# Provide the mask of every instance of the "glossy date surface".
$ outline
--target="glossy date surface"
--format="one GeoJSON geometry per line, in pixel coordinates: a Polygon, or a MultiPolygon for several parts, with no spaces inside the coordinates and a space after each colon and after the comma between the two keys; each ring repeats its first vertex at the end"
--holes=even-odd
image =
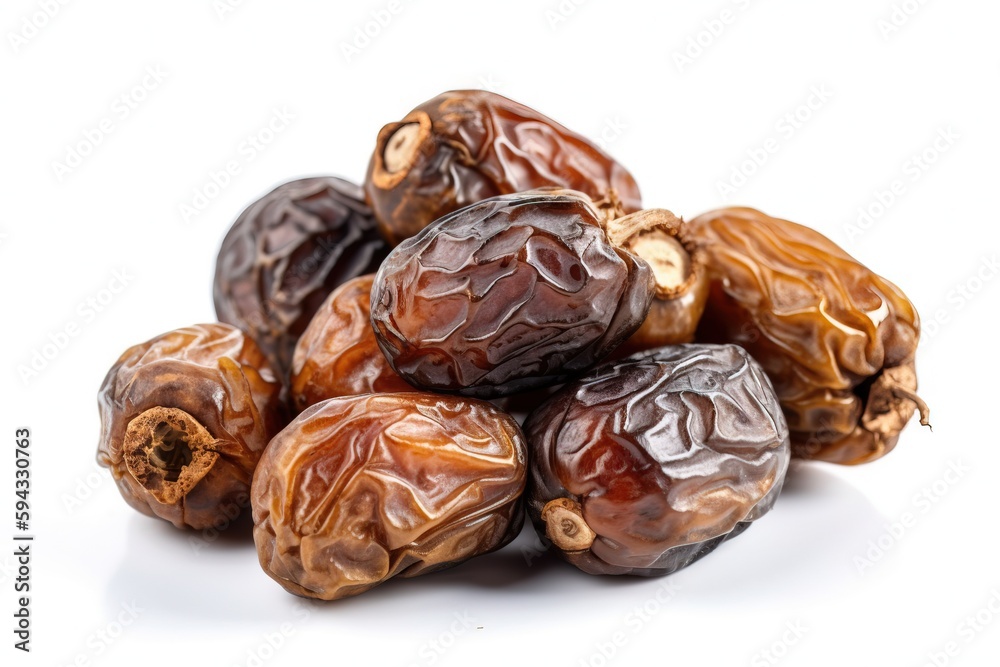
{"type": "Polygon", "coordinates": [[[147,515],[159,517],[179,527],[206,529],[223,520],[228,524],[248,503],[250,482],[259,457],[272,436],[284,425],[279,396],[281,386],[257,345],[240,330],[225,324],[203,324],[175,330],[128,349],[107,373],[98,395],[101,429],[97,458],[100,464],[111,469],[120,492],[129,505],[147,515]]]}
{"type": "Polygon", "coordinates": [[[377,345],[370,318],[371,289],[375,275],[369,274],[348,281],[335,290],[322,305],[299,340],[293,360],[290,383],[291,400],[298,411],[327,398],[381,392],[403,392],[416,390],[394,371],[377,345]]]}
{"type": "Polygon", "coordinates": [[[359,594],[394,576],[412,576],[434,571],[501,547],[515,537],[523,522],[520,499],[526,480],[526,448],[520,428],[510,417],[482,401],[421,393],[386,393],[331,399],[310,407],[273,439],[261,461],[253,481],[252,500],[255,540],[261,565],[270,576],[293,594],[328,600],[359,594]]]}
{"type": "Polygon", "coordinates": [[[706,213],[686,223],[684,237],[703,251],[711,282],[709,300],[698,331],[698,340],[736,343],[745,347],[763,366],[777,390],[790,427],[794,452],[797,456],[847,464],[862,463],[881,457],[895,446],[900,431],[919,405],[926,422],[925,406],[913,394],[917,387],[914,360],[919,334],[919,320],[915,308],[899,288],[862,265],[825,236],[809,228],[747,208],[726,208],[706,213]]]}
{"type": "Polygon", "coordinates": [[[489,199],[456,212],[396,247],[379,269],[372,291],[371,316],[378,344],[398,374],[417,387],[487,398],[497,397],[561,382],[590,368],[641,326],[653,296],[651,268],[643,260],[610,244],[600,224],[602,217],[585,195],[568,191],[536,191],[489,199]]]}
{"type": "Polygon", "coordinates": [[[670,573],[698,559],[769,510],[780,491],[790,456],[787,428],[771,384],[758,364],[741,347],[691,344],[666,347],[604,365],[563,388],[531,414],[525,425],[531,462],[527,509],[536,528],[550,539],[561,556],[587,573],[656,576],[670,573]]]}
{"type": "Polygon", "coordinates": [[[375,221],[359,186],[336,177],[312,177],[289,182],[279,186],[245,209],[228,232],[218,254],[214,284],[214,299],[217,316],[222,321],[242,328],[255,339],[283,379],[287,374],[297,339],[328,294],[345,281],[376,270],[389,249],[376,230],[375,221]]]}
{"type": "Polygon", "coordinates": [[[552,186],[584,192],[596,201],[613,200],[627,213],[641,209],[639,189],[630,173],[590,141],[528,107],[491,92],[479,90],[449,91],[416,107],[402,121],[388,124],[381,130],[364,187],[385,236],[394,244],[410,237],[443,215],[490,197],[552,186]]]}

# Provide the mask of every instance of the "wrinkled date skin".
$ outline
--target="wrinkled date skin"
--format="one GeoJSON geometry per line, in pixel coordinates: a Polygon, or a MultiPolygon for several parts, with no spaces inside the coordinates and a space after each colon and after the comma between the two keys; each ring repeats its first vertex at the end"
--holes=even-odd
{"type": "Polygon", "coordinates": [[[417,387],[491,398],[567,381],[604,357],[642,324],[653,294],[651,269],[643,260],[610,244],[600,224],[601,216],[585,195],[568,191],[537,191],[493,198],[458,211],[397,246],[379,269],[372,291],[371,317],[378,344],[398,374],[417,387]]]}
{"type": "Polygon", "coordinates": [[[685,239],[698,245],[706,258],[711,284],[709,300],[697,334],[700,341],[736,343],[744,347],[763,365],[778,393],[791,431],[795,456],[844,464],[857,464],[875,460],[893,449],[904,426],[919,406],[923,423],[927,421],[926,405],[917,397],[914,358],[919,336],[919,320],[914,306],[896,286],[872,272],[819,232],[748,208],[727,208],[706,213],[688,222],[684,228],[685,239]]]}
{"type": "Polygon", "coordinates": [[[330,399],[309,408],[276,437],[266,451],[254,477],[252,495],[255,540],[262,569],[289,591],[302,596],[331,600],[359,594],[396,575],[407,577],[435,571],[501,547],[515,537],[524,519],[520,499],[526,480],[526,447],[520,429],[512,419],[483,401],[422,393],[387,393],[330,399]]]}
{"type": "Polygon", "coordinates": [[[222,324],[203,324],[171,331],[127,350],[107,373],[98,396],[101,430],[97,457],[100,464],[110,468],[120,492],[129,505],[144,514],[159,517],[177,526],[200,530],[230,522],[248,505],[251,477],[264,447],[284,424],[279,395],[281,386],[257,345],[236,328],[222,324]]]}
{"type": "Polygon", "coordinates": [[[369,274],[348,281],[335,290],[322,305],[299,340],[293,360],[290,387],[291,400],[297,411],[329,398],[380,392],[403,392],[416,390],[394,371],[377,345],[370,319],[370,300],[374,274],[369,274]]]}
{"type": "Polygon", "coordinates": [[[365,188],[384,235],[394,244],[414,235],[435,220],[451,212],[490,197],[552,186],[584,192],[596,201],[608,200],[609,205],[619,204],[626,213],[641,209],[640,193],[634,178],[621,166],[592,143],[532,109],[501,96],[479,89],[447,92],[413,109],[402,121],[386,125],[379,134],[376,149],[369,165],[365,188]]]}
{"type": "Polygon", "coordinates": [[[788,433],[775,393],[762,369],[741,347],[690,344],[662,348],[605,365],[566,387],[532,413],[525,425],[531,462],[527,508],[536,529],[547,536],[563,558],[588,574],[668,575],[710,552],[724,540],[739,533],[771,508],[782,486],[790,457],[788,433]]]}
{"type": "Polygon", "coordinates": [[[356,185],[336,177],[313,177],[285,183],[252,204],[241,214],[225,237],[217,259],[214,286],[215,309],[219,319],[247,331],[258,343],[282,378],[286,378],[296,342],[313,315],[332,290],[349,279],[375,271],[388,252],[388,247],[380,237],[370,208],[363,202],[363,191],[356,185]]]}

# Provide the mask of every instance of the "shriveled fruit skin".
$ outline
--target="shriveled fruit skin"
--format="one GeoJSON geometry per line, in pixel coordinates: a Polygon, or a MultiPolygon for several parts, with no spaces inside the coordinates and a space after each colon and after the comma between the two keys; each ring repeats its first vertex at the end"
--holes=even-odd
{"type": "Polygon", "coordinates": [[[377,273],[372,291],[371,316],[378,344],[398,374],[417,387],[490,399],[565,381],[596,364],[642,324],[653,296],[650,266],[633,254],[612,246],[600,225],[603,218],[586,195],[569,191],[533,191],[489,199],[451,214],[395,248],[377,273]]]}
{"type": "Polygon", "coordinates": [[[686,240],[697,245],[705,257],[711,283],[709,299],[696,338],[708,342],[732,342],[744,346],[764,367],[777,391],[791,431],[793,451],[797,457],[847,464],[865,463],[879,458],[893,449],[901,431],[919,404],[922,421],[926,422],[926,406],[912,395],[917,386],[914,361],[919,335],[919,317],[913,305],[896,285],[877,275],[818,231],[747,208],[727,208],[708,212],[688,222],[683,229],[686,240]]]}
{"type": "Polygon", "coordinates": [[[520,428],[510,417],[482,401],[422,393],[384,393],[331,399],[308,408],[270,443],[254,476],[252,495],[255,540],[262,569],[287,590],[301,596],[331,600],[359,594],[394,576],[410,577],[441,569],[499,548],[514,538],[523,523],[521,498],[526,476],[526,448],[520,428]]]}
{"type": "Polygon", "coordinates": [[[97,395],[102,428],[96,457],[101,465],[110,468],[122,497],[137,511],[169,521],[176,526],[203,529],[231,520],[248,505],[251,478],[263,449],[284,424],[280,398],[281,386],[257,345],[241,331],[226,324],[203,324],[174,330],[128,349],[109,370],[97,395]],[[192,461],[182,469],[175,464],[172,470],[154,465],[150,438],[141,435],[159,428],[166,432],[175,431],[172,441],[190,441],[172,446],[192,449],[192,461]]]}
{"type": "Polygon", "coordinates": [[[365,189],[385,237],[395,244],[414,235],[435,220],[451,212],[490,197],[551,186],[581,191],[598,201],[618,202],[626,213],[641,209],[640,189],[629,172],[591,142],[532,109],[497,94],[481,90],[459,90],[444,93],[416,107],[403,120],[386,125],[379,133],[376,149],[369,164],[365,189]],[[399,141],[397,131],[408,125],[414,132],[412,154],[400,165],[387,164],[385,154],[399,141]]]}
{"type": "Polygon", "coordinates": [[[217,258],[214,285],[214,303],[219,320],[242,328],[256,340],[282,379],[286,378],[298,337],[329,293],[348,279],[376,271],[389,249],[378,233],[371,209],[365,204],[361,187],[340,178],[324,176],[294,180],[279,186],[246,208],[234,223],[224,239],[217,258]]]}
{"type": "Polygon", "coordinates": [[[524,426],[531,460],[527,510],[537,530],[551,539],[557,554],[589,574],[664,576],[692,563],[769,511],[780,491],[790,458],[788,431],[775,394],[763,370],[741,347],[730,345],[687,344],[660,348],[604,365],[562,389],[532,413],[524,426]]]}
{"type": "Polygon", "coordinates": [[[371,290],[374,273],[349,280],[334,291],[319,309],[298,342],[293,359],[290,383],[290,398],[297,411],[329,398],[379,392],[403,392],[416,390],[394,371],[377,345],[370,319],[371,290]]]}

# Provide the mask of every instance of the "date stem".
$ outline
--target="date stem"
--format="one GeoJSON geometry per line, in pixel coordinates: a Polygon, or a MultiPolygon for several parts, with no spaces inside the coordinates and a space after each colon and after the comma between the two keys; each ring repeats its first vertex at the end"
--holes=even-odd
{"type": "Polygon", "coordinates": [[[647,209],[621,217],[607,219],[604,224],[607,235],[612,244],[638,256],[649,264],[653,271],[657,297],[665,300],[687,291],[697,278],[690,254],[677,237],[682,224],[681,220],[667,209],[647,209]]]}
{"type": "Polygon", "coordinates": [[[568,498],[558,498],[548,502],[544,507],[540,515],[546,526],[546,536],[561,550],[565,552],[574,552],[583,551],[590,548],[596,538],[596,534],[585,521],[580,503],[568,498]]]}

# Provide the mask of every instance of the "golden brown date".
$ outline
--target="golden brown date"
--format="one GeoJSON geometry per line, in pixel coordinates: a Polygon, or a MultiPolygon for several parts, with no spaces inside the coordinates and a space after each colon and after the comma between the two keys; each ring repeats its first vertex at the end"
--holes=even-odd
{"type": "Polygon", "coordinates": [[[531,464],[527,510],[537,530],[549,538],[560,556],[589,574],[667,575],[710,552],[721,542],[737,534],[771,508],[781,488],[790,457],[788,432],[776,395],[762,369],[741,347],[696,344],[665,347],[602,366],[562,389],[532,413],[525,425],[531,464]]]}
{"type": "Polygon", "coordinates": [[[293,594],[328,600],[359,594],[394,576],[408,577],[435,571],[503,546],[517,534],[523,521],[520,500],[526,477],[526,448],[521,431],[513,419],[483,401],[422,393],[388,393],[331,399],[310,407],[273,439],[262,459],[253,480],[252,502],[258,558],[265,572],[293,594]]]}
{"type": "Polygon", "coordinates": [[[708,303],[698,333],[699,341],[734,342],[747,348],[766,370],[777,391],[791,431],[795,456],[846,464],[866,463],[889,453],[916,407],[920,409],[922,423],[928,423],[927,407],[915,394],[917,384],[914,363],[920,325],[915,307],[896,286],[871,271],[817,231],[747,208],[726,208],[706,213],[685,224],[683,236],[703,252],[712,283],[708,303]]]}
{"type": "Polygon", "coordinates": [[[530,108],[496,94],[480,90],[460,90],[445,93],[416,107],[401,121],[388,124],[379,132],[376,148],[369,165],[365,189],[384,236],[394,245],[412,236],[439,217],[487,198],[550,186],[580,191],[611,206],[619,204],[626,213],[641,209],[640,192],[634,179],[624,168],[589,141],[530,108]]]}
{"type": "Polygon", "coordinates": [[[206,529],[221,521],[228,522],[248,503],[251,478],[263,448],[283,424],[279,393],[282,388],[257,345],[236,328],[222,324],[204,324],[175,330],[128,349],[107,373],[98,396],[101,430],[97,459],[101,465],[110,468],[123,498],[135,509],[147,515],[162,518],[179,527],[206,529]]]}
{"type": "Polygon", "coordinates": [[[346,280],[376,270],[389,250],[377,231],[371,208],[364,202],[361,187],[337,177],[313,177],[291,181],[279,186],[246,208],[228,231],[218,254],[214,284],[214,302],[218,319],[246,330],[261,347],[282,380],[286,380],[296,341],[328,294],[346,280]]]}
{"type": "Polygon", "coordinates": [[[378,344],[398,374],[417,387],[487,398],[497,397],[565,381],[601,360],[642,324],[654,292],[653,275],[648,264],[635,255],[611,244],[601,225],[604,218],[585,194],[570,191],[540,190],[489,199],[452,213],[395,248],[377,273],[372,291],[371,318],[378,344]]]}
{"type": "Polygon", "coordinates": [[[375,274],[369,274],[348,281],[335,290],[322,305],[299,340],[293,358],[290,386],[291,401],[298,411],[328,398],[380,392],[403,392],[416,390],[394,371],[377,345],[370,319],[371,288],[375,274]]]}

